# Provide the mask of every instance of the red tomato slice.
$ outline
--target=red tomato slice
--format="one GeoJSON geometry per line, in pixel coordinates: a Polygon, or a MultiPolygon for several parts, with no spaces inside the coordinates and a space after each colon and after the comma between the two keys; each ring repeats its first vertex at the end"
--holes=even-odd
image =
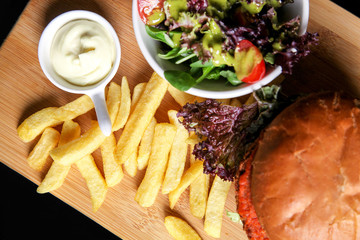
{"type": "Polygon", "coordinates": [[[242,79],[243,82],[248,83],[254,83],[258,81],[264,77],[266,70],[265,63],[263,59],[262,61],[255,66],[250,74],[246,77],[242,79]]]}
{"type": "Polygon", "coordinates": [[[235,72],[239,80],[243,82],[249,83],[253,83],[258,81],[264,77],[266,71],[265,62],[261,53],[259,49],[248,40],[241,40],[238,44],[235,50],[235,64],[234,66],[235,72]]]}
{"type": "Polygon", "coordinates": [[[138,6],[138,12],[141,19],[145,24],[153,25],[150,21],[151,16],[155,13],[153,12],[163,12],[163,6],[164,0],[137,0],[138,6]]]}

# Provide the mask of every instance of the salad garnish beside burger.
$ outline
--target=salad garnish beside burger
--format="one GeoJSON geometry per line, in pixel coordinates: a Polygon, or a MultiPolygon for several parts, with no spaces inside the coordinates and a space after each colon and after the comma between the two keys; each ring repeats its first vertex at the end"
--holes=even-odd
{"type": "Polygon", "coordinates": [[[283,74],[291,74],[294,65],[303,57],[309,54],[311,45],[316,44],[318,40],[318,34],[308,32],[299,36],[300,16],[283,22],[277,12],[286,4],[291,4],[294,0],[138,0],[138,10],[140,18],[146,25],[146,31],[153,38],[161,42],[162,52],[158,52],[158,57],[184,66],[184,71],[174,70],[166,70],[163,75],[172,85],[180,90],[185,91],[206,79],[211,80],[222,80],[236,86],[243,83],[255,83],[264,77],[267,68],[281,66],[283,74]]]}
{"type": "Polygon", "coordinates": [[[239,107],[222,104],[216,100],[212,99],[208,99],[203,102],[188,103],[179,111],[177,116],[185,128],[196,133],[202,141],[195,145],[192,153],[198,159],[203,160],[204,169],[204,173],[213,175],[217,175],[224,180],[233,181],[244,158],[254,144],[260,133],[267,124],[286,106],[292,101],[282,95],[278,86],[274,85],[270,87],[264,87],[253,93],[256,102],[239,107]]]}

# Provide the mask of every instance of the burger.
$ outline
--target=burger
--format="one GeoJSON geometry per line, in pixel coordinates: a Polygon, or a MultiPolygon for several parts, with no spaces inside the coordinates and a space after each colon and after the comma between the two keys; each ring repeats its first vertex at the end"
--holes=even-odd
{"type": "Polygon", "coordinates": [[[253,240],[268,239],[272,240],[347,239],[360,239],[360,110],[356,101],[339,93],[329,92],[308,95],[286,105],[279,95],[278,89],[272,88],[254,92],[255,102],[241,107],[222,105],[212,99],[206,102],[185,105],[179,113],[179,118],[186,128],[196,132],[203,140],[194,149],[193,155],[204,161],[204,172],[222,177],[225,181],[236,181],[238,211],[249,239],[253,240]]]}
{"type": "Polygon", "coordinates": [[[269,239],[273,240],[288,239],[360,239],[360,111],[353,99],[343,97],[338,93],[321,93],[306,97],[296,102],[280,113],[262,133],[257,145],[247,159],[237,181],[238,199],[238,211],[243,221],[249,239],[269,239]]]}

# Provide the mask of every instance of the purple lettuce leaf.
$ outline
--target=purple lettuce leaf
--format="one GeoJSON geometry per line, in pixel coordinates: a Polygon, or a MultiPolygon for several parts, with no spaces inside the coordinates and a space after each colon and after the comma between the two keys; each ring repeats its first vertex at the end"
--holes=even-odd
{"type": "Polygon", "coordinates": [[[194,146],[193,153],[197,159],[203,160],[204,169],[204,173],[218,176],[227,181],[233,181],[237,172],[241,162],[249,147],[258,137],[261,131],[272,119],[282,107],[285,101],[279,101],[278,96],[279,90],[277,86],[263,88],[255,93],[257,102],[239,107],[224,105],[215,100],[210,99],[192,104],[187,104],[179,111],[178,116],[180,121],[188,131],[193,131],[200,136],[204,140],[194,146]]]}
{"type": "Polygon", "coordinates": [[[285,47],[283,51],[274,51],[274,57],[275,61],[274,64],[282,67],[282,72],[286,74],[292,74],[292,70],[295,64],[299,62],[301,59],[309,54],[311,50],[310,51],[310,46],[318,43],[318,33],[311,33],[307,32],[303,35],[284,43],[285,47]]]}
{"type": "Polygon", "coordinates": [[[189,11],[199,13],[203,13],[205,12],[207,7],[208,7],[208,1],[206,0],[188,0],[187,2],[187,6],[189,10],[189,11]]]}

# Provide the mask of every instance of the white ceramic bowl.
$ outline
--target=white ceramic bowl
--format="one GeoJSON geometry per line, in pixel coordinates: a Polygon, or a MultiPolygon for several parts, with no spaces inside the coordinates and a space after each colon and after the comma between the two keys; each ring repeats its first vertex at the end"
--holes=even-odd
{"type": "MultiPolygon", "coordinates": [[[[188,93],[199,97],[221,99],[231,98],[245,95],[250,93],[273,81],[276,77],[280,75],[282,71],[281,67],[267,68],[264,78],[257,82],[252,84],[245,83],[238,86],[233,86],[220,81],[204,81],[186,91],[188,93]]],[[[137,41],[142,53],[147,61],[154,70],[156,72],[165,79],[164,74],[164,70],[180,70],[181,66],[174,64],[169,61],[161,59],[156,55],[160,52],[160,46],[159,42],[151,38],[146,32],[145,25],[140,19],[137,8],[137,0],[133,0],[132,11],[133,25],[137,41]]],[[[285,14],[281,17],[285,19],[290,19],[297,16],[301,16],[301,24],[299,32],[300,35],[304,34],[307,28],[309,16],[309,0],[294,0],[294,3],[285,5],[281,14],[285,14]]]]}
{"type": "Polygon", "coordinates": [[[65,91],[78,94],[86,94],[93,100],[99,124],[103,133],[108,136],[111,132],[111,123],[106,106],[104,92],[105,87],[114,77],[119,67],[121,56],[121,51],[119,39],[115,31],[109,22],[101,16],[93,12],[81,10],[73,10],[62,14],[53,19],[46,27],[43,32],[40,39],[38,49],[38,57],[42,69],[47,78],[57,87],[65,91]],[[51,47],[55,35],[58,30],[67,23],[74,20],[78,20],[79,19],[84,19],[93,21],[98,23],[108,31],[112,37],[115,45],[116,56],[111,70],[104,79],[92,85],[84,86],[80,86],[72,84],[64,79],[54,71],[50,57],[51,47]]]}

